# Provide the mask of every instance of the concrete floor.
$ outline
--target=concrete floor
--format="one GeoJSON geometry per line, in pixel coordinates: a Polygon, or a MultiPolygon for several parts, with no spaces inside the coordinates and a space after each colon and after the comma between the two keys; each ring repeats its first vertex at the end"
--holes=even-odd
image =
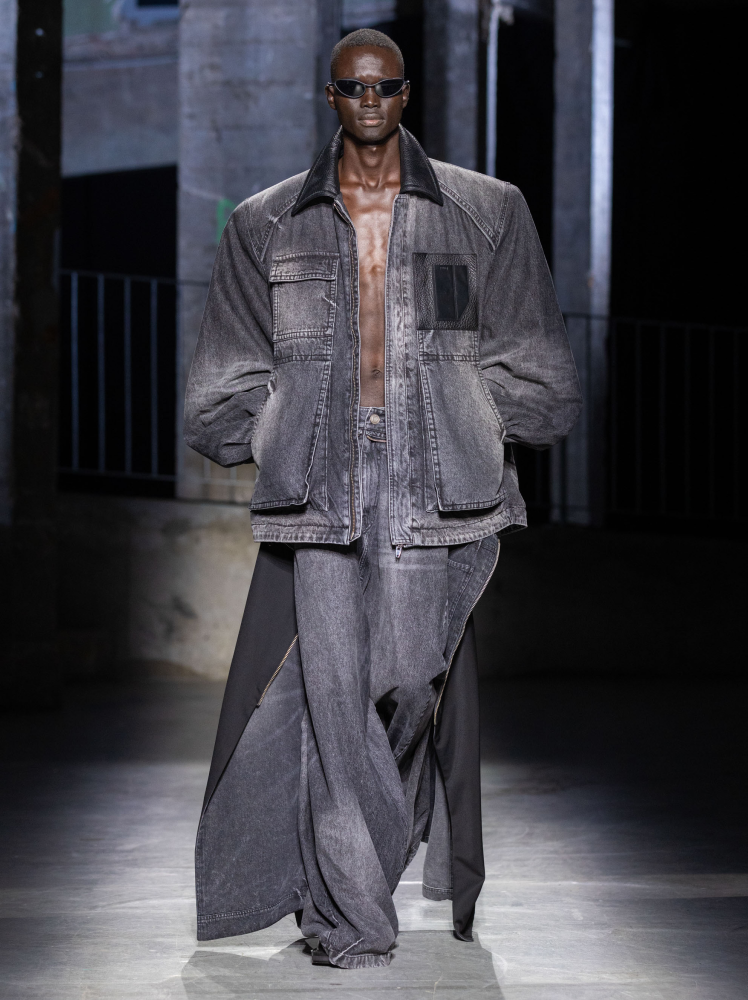
{"type": "Polygon", "coordinates": [[[459,943],[450,935],[449,905],[421,899],[417,858],[395,895],[402,928],[395,959],[389,969],[348,972],[311,966],[291,917],[258,934],[196,945],[191,851],[221,694],[221,685],[178,681],[69,689],[63,708],[45,713],[3,717],[0,735],[3,786],[0,826],[0,996],[5,1000],[149,1000],[153,998],[321,998],[332,992],[357,998],[481,997],[512,1000],[744,1000],[748,997],[748,855],[746,785],[748,685],[736,681],[546,680],[487,681],[483,691],[484,807],[487,883],[478,905],[475,944],[459,943]]]}

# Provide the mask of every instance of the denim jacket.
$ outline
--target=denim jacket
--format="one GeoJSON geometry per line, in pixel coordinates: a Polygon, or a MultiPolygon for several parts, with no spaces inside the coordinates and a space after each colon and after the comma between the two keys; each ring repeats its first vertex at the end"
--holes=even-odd
{"type": "MultiPolygon", "coordinates": [[[[414,137],[400,128],[401,188],[392,210],[385,279],[385,395],[392,545],[458,545],[527,524],[519,488],[510,443],[544,449],[566,436],[582,406],[577,375],[548,268],[526,202],[512,184],[427,158],[414,137]]],[[[359,393],[358,263],[356,233],[339,191],[338,168],[343,136],[339,130],[310,170],[248,198],[231,214],[220,243],[186,393],[185,436],[188,445],[224,467],[255,461],[259,472],[251,504],[253,533],[257,541],[347,544],[359,537],[362,523],[359,450],[357,440],[359,393]]]]}

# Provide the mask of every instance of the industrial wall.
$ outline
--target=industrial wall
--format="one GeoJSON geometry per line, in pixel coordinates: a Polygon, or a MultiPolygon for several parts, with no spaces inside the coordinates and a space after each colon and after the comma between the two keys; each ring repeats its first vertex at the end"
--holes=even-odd
{"type": "Polygon", "coordinates": [[[178,60],[177,27],[178,7],[137,7],[134,2],[122,4],[91,3],[69,0],[65,5],[63,61],[63,102],[62,175],[69,176],[175,164],[178,159],[178,60]]]}
{"type": "Polygon", "coordinates": [[[248,512],[244,506],[231,504],[60,494],[57,521],[60,572],[58,601],[61,650],[67,675],[119,676],[131,673],[193,675],[216,679],[226,677],[258,549],[252,538],[248,512]]]}

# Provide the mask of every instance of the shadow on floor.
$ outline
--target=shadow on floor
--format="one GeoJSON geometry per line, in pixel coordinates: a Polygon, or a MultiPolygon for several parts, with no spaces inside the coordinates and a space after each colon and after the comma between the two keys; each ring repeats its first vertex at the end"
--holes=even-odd
{"type": "Polygon", "coordinates": [[[212,950],[198,948],[182,971],[182,980],[188,1000],[201,1000],[208,997],[248,997],[247,986],[251,984],[252,993],[292,996],[298,1000],[317,1000],[336,988],[339,995],[346,996],[350,989],[363,998],[370,990],[378,995],[392,995],[405,1000],[422,1000],[436,994],[445,1000],[478,996],[487,1000],[504,1000],[496,978],[491,954],[476,942],[469,944],[455,940],[451,935],[436,931],[402,932],[392,963],[387,968],[348,970],[312,966],[309,952],[302,941],[296,941],[266,960],[229,952],[221,954],[220,944],[212,950]]]}

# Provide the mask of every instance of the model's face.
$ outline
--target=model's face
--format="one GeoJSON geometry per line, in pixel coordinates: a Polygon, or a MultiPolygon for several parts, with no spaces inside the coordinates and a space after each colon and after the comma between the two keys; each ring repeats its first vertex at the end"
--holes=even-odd
{"type": "MultiPolygon", "coordinates": [[[[393,98],[379,98],[373,89],[367,89],[361,98],[353,99],[344,97],[328,84],[327,91],[328,104],[337,112],[340,123],[345,131],[359,142],[372,144],[381,142],[397,128],[408,100],[409,86],[393,98]]],[[[396,54],[384,48],[366,46],[344,49],[337,61],[335,79],[356,79],[365,84],[375,84],[384,79],[402,78],[402,70],[396,54]]]]}

